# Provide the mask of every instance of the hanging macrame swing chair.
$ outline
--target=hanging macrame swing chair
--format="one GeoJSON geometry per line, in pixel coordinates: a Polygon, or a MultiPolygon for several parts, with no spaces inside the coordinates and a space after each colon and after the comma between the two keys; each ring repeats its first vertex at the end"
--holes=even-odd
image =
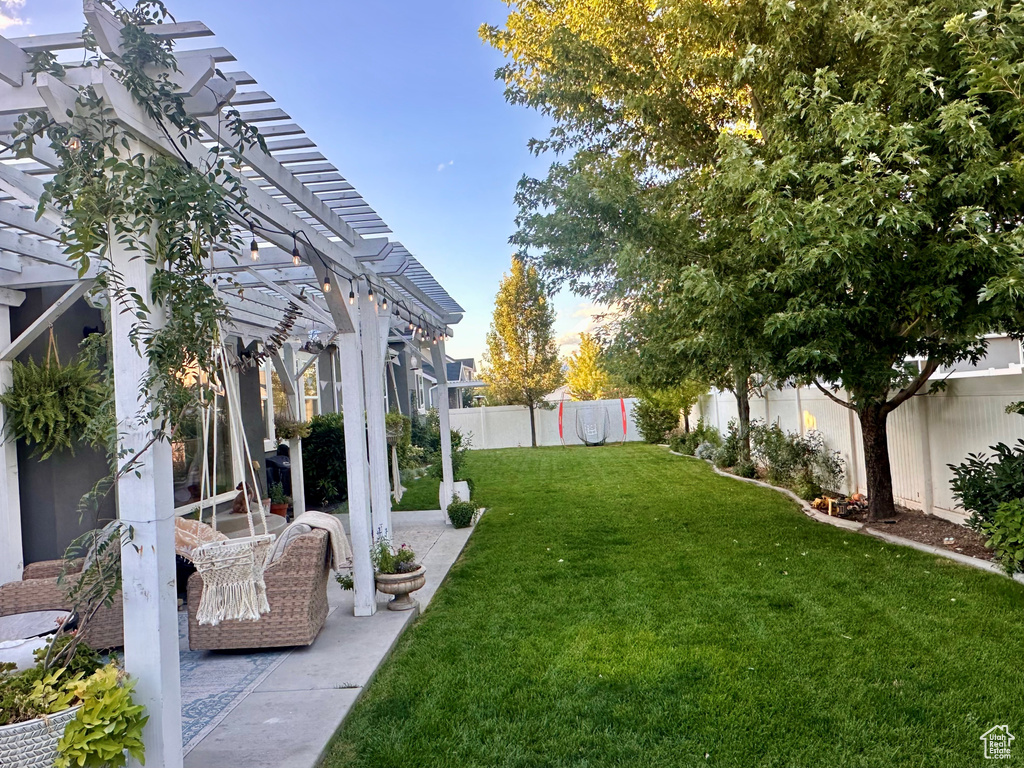
{"type": "MultiPolygon", "coordinates": [[[[264,578],[264,569],[276,536],[268,531],[266,513],[258,497],[259,484],[241,421],[240,399],[224,346],[219,346],[214,350],[220,369],[228,415],[228,426],[232,431],[233,444],[243,448],[245,472],[242,487],[246,505],[249,536],[204,544],[193,550],[193,562],[203,581],[203,590],[196,616],[199,624],[215,626],[224,620],[240,620],[255,621],[270,611],[264,578]],[[257,535],[253,507],[257,509],[263,533],[257,535]],[[250,480],[257,497],[253,499],[249,488],[250,480]]],[[[213,403],[203,409],[203,456],[200,509],[200,518],[207,501],[211,508],[213,530],[217,529],[216,507],[218,423],[217,415],[218,393],[214,390],[213,403]]]]}

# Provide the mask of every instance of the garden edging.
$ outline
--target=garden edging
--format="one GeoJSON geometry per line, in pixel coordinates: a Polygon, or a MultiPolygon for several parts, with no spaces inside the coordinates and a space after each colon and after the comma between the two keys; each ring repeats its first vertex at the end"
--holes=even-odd
{"type": "Polygon", "coordinates": [[[784,494],[796,502],[807,516],[819,522],[847,530],[872,536],[892,544],[909,547],[923,552],[950,559],[964,565],[1011,578],[1015,581],[1024,584],[1024,574],[1007,575],[1004,570],[995,563],[953,552],[909,539],[889,534],[870,528],[864,524],[827,515],[813,508],[804,500],[788,489],[779,487],[757,479],[741,477],[721,470],[710,461],[674,451],[669,449],[670,454],[703,461],[709,465],[714,472],[720,476],[752,484],[784,494]]]}

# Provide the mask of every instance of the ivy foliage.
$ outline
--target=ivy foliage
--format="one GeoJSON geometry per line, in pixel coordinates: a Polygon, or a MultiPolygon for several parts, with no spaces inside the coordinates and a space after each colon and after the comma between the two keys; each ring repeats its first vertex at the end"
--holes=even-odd
{"type": "MultiPolygon", "coordinates": [[[[62,215],[61,239],[64,251],[83,276],[95,265],[98,276],[94,293],[105,306],[107,335],[114,315],[130,324],[129,339],[149,363],[147,375],[137,384],[144,395],[134,420],[156,424],[147,446],[169,436],[188,413],[209,403],[220,378],[213,350],[220,341],[218,328],[226,316],[225,304],[208,275],[213,252],[237,253],[241,244],[234,229],[238,220],[250,219],[240,170],[242,152],[254,147],[267,148],[261,136],[230,106],[215,118],[217,134],[226,138],[226,145],[202,146],[204,125],[185,108],[186,94],[177,91],[173,41],[150,34],[145,27],[174,20],[161,0],[141,0],[127,9],[109,0],[99,0],[123,26],[117,61],[102,54],[88,26],[83,33],[86,53],[81,67],[102,69],[123,86],[166,139],[163,152],[144,151],[141,138],[122,125],[91,85],[66,84],[77,90],[75,108],[60,117],[33,110],[17,118],[12,147],[20,157],[31,157],[36,142],[46,142],[60,160],[56,174],[45,184],[37,215],[52,207],[62,215]],[[152,273],[149,293],[129,283],[115,265],[110,250],[115,246],[145,261],[152,273]]],[[[106,437],[112,475],[94,488],[93,500],[138,465],[145,448],[135,454],[118,444],[118,431],[110,425],[113,391],[109,387],[107,408],[93,408],[94,422],[82,431],[106,437]]],[[[62,79],[68,72],[51,54],[37,54],[30,59],[34,76],[44,72],[62,79]]],[[[113,376],[108,358],[103,376],[113,376]]],[[[59,434],[63,428],[58,420],[52,430],[59,434]]]]}

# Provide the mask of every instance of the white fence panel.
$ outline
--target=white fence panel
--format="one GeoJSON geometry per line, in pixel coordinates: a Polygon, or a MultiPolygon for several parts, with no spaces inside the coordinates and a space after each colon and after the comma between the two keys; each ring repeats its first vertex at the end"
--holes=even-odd
{"type": "MultiPolygon", "coordinates": [[[[473,449],[490,449],[531,446],[529,410],[524,406],[501,406],[458,409],[450,410],[451,427],[471,436],[473,449]]],[[[607,439],[608,443],[619,442],[623,439],[621,402],[617,399],[579,402],[565,401],[563,405],[563,423],[564,441],[566,445],[581,445],[582,441],[577,437],[576,424],[577,413],[582,409],[595,408],[605,411],[608,420],[607,439]]],[[[538,446],[556,446],[562,443],[558,434],[558,408],[551,410],[535,409],[535,416],[538,446]]],[[[637,441],[641,439],[636,427],[632,412],[635,399],[628,397],[625,401],[627,427],[625,441],[637,441]]]]}
{"type": "MultiPolygon", "coordinates": [[[[998,442],[1013,444],[1024,437],[1024,417],[1004,412],[1007,404],[1024,399],[1024,374],[1016,372],[1002,375],[951,376],[945,392],[916,396],[890,414],[888,425],[890,460],[897,503],[954,519],[962,519],[962,510],[956,509],[949,484],[953,474],[947,465],[962,463],[968,453],[990,452],[988,448],[998,442]]],[[[767,418],[788,431],[801,434],[811,429],[819,429],[829,447],[840,452],[846,465],[846,492],[867,490],[859,421],[853,412],[834,402],[816,388],[767,390],[764,397],[751,398],[751,418],[767,418]]],[[[735,398],[728,392],[714,392],[700,399],[695,414],[724,432],[737,413],[735,398]]],[[[846,394],[841,391],[836,396],[845,401],[846,394]]]]}

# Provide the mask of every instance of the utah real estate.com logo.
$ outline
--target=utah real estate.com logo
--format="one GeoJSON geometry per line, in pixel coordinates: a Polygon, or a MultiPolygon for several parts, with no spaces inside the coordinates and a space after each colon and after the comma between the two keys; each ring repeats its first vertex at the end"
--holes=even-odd
{"type": "Polygon", "coordinates": [[[991,728],[983,734],[980,738],[984,745],[984,757],[987,759],[1008,759],[1011,755],[1011,743],[1016,739],[1010,732],[1007,725],[998,725],[991,728]]]}

